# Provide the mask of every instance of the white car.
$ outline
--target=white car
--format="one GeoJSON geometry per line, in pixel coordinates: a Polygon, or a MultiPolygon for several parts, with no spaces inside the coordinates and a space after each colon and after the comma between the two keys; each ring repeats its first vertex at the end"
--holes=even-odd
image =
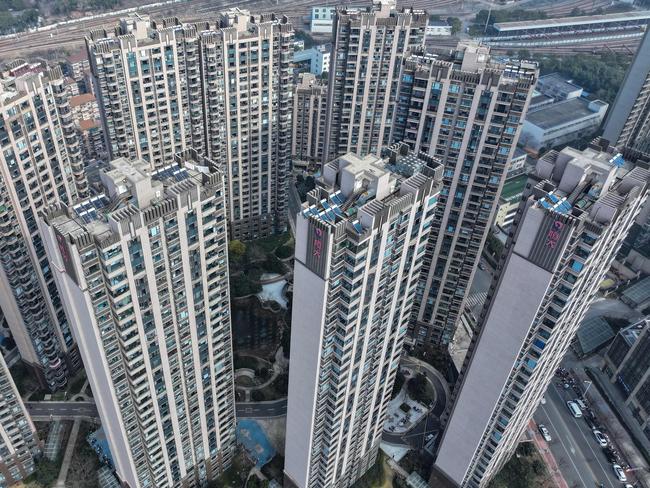
{"type": "Polygon", "coordinates": [[[552,439],[550,433],[544,424],[539,424],[538,427],[539,431],[546,442],[550,442],[552,439]]]}
{"type": "Polygon", "coordinates": [[[613,470],[615,475],[620,482],[626,482],[627,478],[624,471],[621,466],[617,464],[613,464],[612,467],[613,470]]]}
{"type": "Polygon", "coordinates": [[[595,437],[598,443],[601,447],[607,447],[608,444],[607,439],[603,433],[601,431],[597,430],[593,430],[594,437],[595,437]]]}

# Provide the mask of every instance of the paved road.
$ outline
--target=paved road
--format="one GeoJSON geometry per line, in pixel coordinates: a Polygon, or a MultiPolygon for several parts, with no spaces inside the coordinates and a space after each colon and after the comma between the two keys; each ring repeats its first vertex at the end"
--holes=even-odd
{"type": "Polygon", "coordinates": [[[603,451],[597,443],[590,428],[584,418],[575,419],[569,412],[565,402],[576,397],[575,393],[571,390],[559,389],[554,381],[549,387],[546,393],[546,404],[540,406],[534,416],[535,422],[545,424],[549,429],[552,440],[549,445],[563,475],[570,487],[584,487],[589,488],[597,486],[597,483],[603,483],[606,488],[621,488],[622,484],[617,480],[603,451]]]}
{"type": "Polygon", "coordinates": [[[99,417],[94,402],[54,401],[39,401],[41,402],[27,401],[25,405],[31,416],[38,420],[43,418],[58,417],[70,418],[81,417],[90,417],[94,418],[99,417]]]}
{"type": "Polygon", "coordinates": [[[267,418],[285,416],[287,409],[287,399],[285,398],[279,400],[267,402],[240,402],[236,403],[236,416],[239,418],[267,418]]]}
{"type": "MultiPolygon", "coordinates": [[[[50,401],[29,402],[28,400],[25,404],[31,416],[38,420],[53,417],[75,418],[78,417],[98,417],[97,408],[93,402],[78,402],[70,401],[66,402],[50,401]]],[[[269,402],[256,402],[252,403],[240,402],[236,403],[236,413],[239,418],[266,418],[286,415],[287,398],[269,402]]]]}

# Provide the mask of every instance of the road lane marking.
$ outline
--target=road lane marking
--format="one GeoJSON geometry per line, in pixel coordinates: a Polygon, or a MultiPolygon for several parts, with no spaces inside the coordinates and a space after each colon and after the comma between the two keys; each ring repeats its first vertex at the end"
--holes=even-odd
{"type": "MultiPolygon", "coordinates": [[[[569,453],[563,440],[561,435],[559,434],[560,430],[556,428],[554,429],[558,435],[558,440],[559,440],[576,472],[583,485],[583,486],[587,487],[587,485],[575,463],[572,456],[569,453]]],[[[550,404],[555,411],[558,415],[560,422],[564,425],[564,429],[569,436],[571,436],[571,434],[559,411],[551,400],[550,404]]],[[[551,422],[551,426],[553,424],[548,414],[544,405],[542,405],[542,408],[551,422]]],[[[550,403],[547,401],[547,405],[550,403]]]]}
{"type": "MultiPolygon", "coordinates": [[[[546,418],[547,422],[546,423],[552,427],[562,448],[571,462],[573,466],[575,472],[580,480],[583,480],[578,469],[568,452],[560,434],[560,430],[556,428],[549,414],[543,405],[539,405],[541,406],[541,414],[546,418]]],[[[562,472],[563,470],[560,466],[560,460],[559,457],[556,461],[559,471],[562,472]]],[[[549,449],[552,453],[551,445],[552,444],[548,443],[549,449]]]]}
{"type": "MultiPolygon", "coordinates": [[[[603,467],[598,458],[594,452],[581,429],[580,420],[573,417],[571,419],[576,426],[578,431],[585,441],[586,444],[589,448],[602,471],[602,473],[607,481],[612,488],[615,488],[610,479],[607,472],[603,467]]],[[[580,451],[589,470],[596,480],[598,482],[600,482],[598,478],[592,468],[591,463],[587,459],[587,458],[581,448],[580,451]]],[[[560,391],[555,384],[552,384],[554,391],[555,389],[556,394],[561,401],[565,401],[560,391]]],[[[567,432],[571,435],[571,432],[567,432]]]]}

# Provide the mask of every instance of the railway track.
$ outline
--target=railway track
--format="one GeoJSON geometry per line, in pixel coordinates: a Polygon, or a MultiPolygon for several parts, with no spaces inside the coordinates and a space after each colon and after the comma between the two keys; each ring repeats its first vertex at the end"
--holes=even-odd
{"type": "MultiPolygon", "coordinates": [[[[181,20],[190,22],[214,18],[219,11],[237,6],[250,9],[256,12],[287,12],[296,26],[302,26],[311,7],[322,4],[324,0],[188,0],[181,3],[150,7],[144,5],[137,11],[155,18],[160,18],[172,15],[178,16],[181,20]]],[[[32,53],[65,48],[70,49],[84,45],[84,37],[90,30],[102,28],[111,29],[124,14],[115,15],[81,21],[48,31],[22,33],[13,38],[0,39],[0,60],[32,53]]],[[[523,8],[535,8],[546,11],[551,17],[565,15],[576,7],[587,11],[610,4],[612,0],[560,0],[551,4],[547,3],[543,4],[538,0],[524,1],[517,5],[523,8]]],[[[425,8],[429,11],[436,11],[440,9],[446,9],[458,15],[460,8],[470,5],[473,0],[398,0],[398,4],[409,5],[418,8],[425,8]]],[[[580,45],[557,46],[526,48],[531,51],[556,52],[565,52],[572,50],[576,52],[588,52],[592,48],[589,44],[580,45]]],[[[633,48],[638,44],[638,40],[631,40],[620,43],[610,42],[596,46],[611,45],[612,49],[624,51],[628,48],[633,48]]],[[[348,0],[335,0],[329,5],[349,3],[348,0]]],[[[514,48],[494,48],[499,51],[506,51],[514,48]]],[[[482,8],[479,3],[475,7],[482,8]]]]}

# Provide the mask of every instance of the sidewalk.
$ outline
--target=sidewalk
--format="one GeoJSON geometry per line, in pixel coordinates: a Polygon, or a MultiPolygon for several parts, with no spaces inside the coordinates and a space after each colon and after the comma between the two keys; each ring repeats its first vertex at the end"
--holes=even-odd
{"type": "Polygon", "coordinates": [[[527,428],[527,434],[532,440],[547,467],[550,475],[558,488],[569,488],[568,484],[564,478],[555,459],[546,442],[538,431],[535,422],[531,419],[527,428]]]}
{"type": "Polygon", "coordinates": [[[608,384],[608,380],[600,381],[602,374],[599,369],[600,363],[600,356],[595,356],[583,362],[578,361],[572,356],[567,355],[567,365],[581,382],[594,382],[593,386],[589,388],[585,396],[600,422],[605,425],[609,435],[632,468],[646,468],[634,470],[634,475],[644,488],[650,488],[650,475],[647,462],[631,437],[628,431],[612,408],[601,391],[613,390],[606,395],[615,398],[612,384],[608,384]],[[585,367],[589,369],[591,375],[586,374],[585,367]]]}
{"type": "Polygon", "coordinates": [[[75,447],[80,426],[81,420],[77,418],[74,422],[68,442],[64,457],[59,473],[55,488],[66,488],[66,483],[67,473],[69,469],[72,457],[75,447]]]}

